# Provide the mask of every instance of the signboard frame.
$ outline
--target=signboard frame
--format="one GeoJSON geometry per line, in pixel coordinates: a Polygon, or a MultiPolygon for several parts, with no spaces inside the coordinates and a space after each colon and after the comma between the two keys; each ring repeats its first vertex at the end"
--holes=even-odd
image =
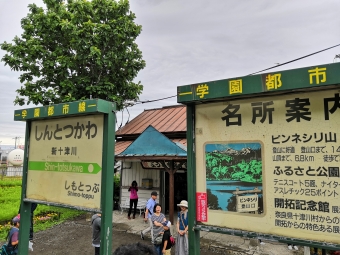
{"type": "Polygon", "coordinates": [[[231,103],[236,100],[240,100],[258,97],[265,97],[269,96],[273,98],[277,95],[290,94],[315,91],[320,91],[334,89],[338,89],[340,84],[340,63],[324,65],[314,66],[284,71],[280,71],[251,76],[239,77],[216,81],[205,82],[177,87],[177,102],[187,105],[187,109],[188,171],[188,192],[189,214],[189,254],[199,254],[199,231],[206,231],[240,236],[245,237],[273,240],[281,242],[334,250],[340,248],[340,244],[321,242],[296,238],[291,238],[284,236],[242,230],[203,224],[197,221],[195,211],[196,207],[197,177],[200,173],[196,173],[196,136],[203,131],[196,128],[196,105],[203,107],[212,103],[226,101],[231,103]],[[234,93],[236,89],[239,93],[234,93]],[[321,75],[319,71],[323,72],[321,75]]]}
{"type": "Polygon", "coordinates": [[[31,203],[43,204],[101,213],[101,255],[107,255],[111,254],[112,248],[112,219],[113,197],[114,154],[115,140],[115,115],[116,107],[115,103],[99,99],[91,99],[78,101],[25,109],[15,110],[14,115],[14,121],[26,121],[25,142],[25,146],[22,183],[21,206],[21,222],[19,236],[20,241],[18,249],[20,254],[28,254],[28,235],[30,224],[30,213],[31,203]],[[96,115],[103,115],[103,123],[102,136],[101,175],[101,185],[100,208],[91,208],[75,206],[68,204],[37,200],[33,199],[28,199],[26,195],[27,190],[28,172],[28,158],[30,151],[35,149],[30,147],[30,139],[32,126],[32,122],[36,120],[42,121],[56,119],[61,119],[65,120],[80,116],[85,117],[96,115]]]}

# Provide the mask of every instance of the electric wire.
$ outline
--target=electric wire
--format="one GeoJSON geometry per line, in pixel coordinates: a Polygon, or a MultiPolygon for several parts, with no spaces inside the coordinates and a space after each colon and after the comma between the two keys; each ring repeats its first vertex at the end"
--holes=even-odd
{"type": "Polygon", "coordinates": [[[147,103],[159,101],[175,97],[178,95],[173,95],[175,96],[171,96],[163,98],[152,100],[140,101],[136,101],[138,102],[134,105],[147,103]]]}
{"type": "MultiPolygon", "coordinates": [[[[267,68],[260,71],[255,72],[247,75],[248,76],[252,75],[268,70],[294,62],[311,56],[322,52],[336,47],[340,46],[340,44],[335,45],[322,50],[306,55],[302,57],[297,58],[290,61],[267,68]]],[[[171,96],[163,98],[153,100],[139,101],[135,101],[138,102],[132,105],[128,106],[126,107],[131,107],[135,105],[140,104],[149,103],[163,100],[175,97],[178,95],[173,95],[175,96],[171,96]]],[[[336,58],[338,56],[337,54],[336,58]]]]}
{"type": "Polygon", "coordinates": [[[273,66],[274,67],[267,68],[260,71],[255,72],[248,75],[248,76],[252,75],[268,70],[281,66],[285,65],[289,63],[296,62],[294,61],[300,60],[307,57],[314,55],[327,50],[340,46],[340,44],[337,44],[337,45],[321,50],[304,56],[287,62],[273,66]]]}

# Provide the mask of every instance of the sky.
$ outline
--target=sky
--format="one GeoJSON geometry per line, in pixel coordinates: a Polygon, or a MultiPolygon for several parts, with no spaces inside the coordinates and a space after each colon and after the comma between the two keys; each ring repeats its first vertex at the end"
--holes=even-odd
{"type": "MultiPolygon", "coordinates": [[[[243,76],[322,50],[340,43],[340,0],[311,1],[307,0],[212,0],[208,1],[198,0],[130,0],[130,10],[136,14],[136,23],[142,26],[142,31],[136,42],[143,53],[143,58],[146,62],[146,66],[138,75],[134,81],[140,81],[145,86],[139,100],[144,101],[152,100],[175,96],[177,87],[184,85],[243,76]]],[[[11,145],[15,143],[15,137],[20,137],[19,144],[24,142],[25,130],[25,122],[13,122],[14,110],[25,108],[34,108],[32,104],[21,107],[13,104],[16,94],[16,90],[22,85],[18,79],[20,74],[10,70],[9,66],[4,66],[4,62],[0,62],[0,145],[11,145]]],[[[16,35],[20,36],[22,32],[20,20],[28,14],[28,4],[33,2],[40,6],[44,6],[43,0],[0,0],[0,43],[5,41],[10,42],[16,35]]],[[[271,70],[278,71],[331,63],[340,61],[336,56],[340,53],[340,46],[315,55],[271,70]]],[[[125,124],[127,120],[135,117],[146,109],[152,109],[177,104],[177,99],[175,97],[150,103],[137,104],[122,112],[117,112],[117,127],[125,124]]],[[[0,59],[6,53],[0,49],[0,59]]]]}

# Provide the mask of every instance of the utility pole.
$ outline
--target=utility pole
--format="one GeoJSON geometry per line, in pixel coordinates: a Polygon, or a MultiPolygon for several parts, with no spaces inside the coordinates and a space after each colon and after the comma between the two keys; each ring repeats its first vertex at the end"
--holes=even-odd
{"type": "Polygon", "coordinates": [[[20,140],[21,137],[15,137],[11,139],[15,139],[15,150],[17,148],[17,140],[19,140],[18,143],[20,140]]]}
{"type": "Polygon", "coordinates": [[[333,63],[339,62],[336,60],[337,58],[340,59],[340,54],[339,54],[335,55],[335,56],[333,60],[333,63]]]}

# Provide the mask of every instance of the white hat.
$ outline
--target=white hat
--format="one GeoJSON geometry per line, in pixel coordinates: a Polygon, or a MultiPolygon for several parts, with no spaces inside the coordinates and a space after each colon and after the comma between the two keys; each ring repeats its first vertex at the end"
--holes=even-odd
{"type": "Polygon", "coordinates": [[[177,206],[181,207],[185,207],[188,208],[188,202],[186,200],[182,200],[179,205],[178,203],[177,206]]]}
{"type": "Polygon", "coordinates": [[[163,226],[167,226],[169,229],[171,226],[171,222],[170,221],[166,221],[162,223],[163,226]]]}

